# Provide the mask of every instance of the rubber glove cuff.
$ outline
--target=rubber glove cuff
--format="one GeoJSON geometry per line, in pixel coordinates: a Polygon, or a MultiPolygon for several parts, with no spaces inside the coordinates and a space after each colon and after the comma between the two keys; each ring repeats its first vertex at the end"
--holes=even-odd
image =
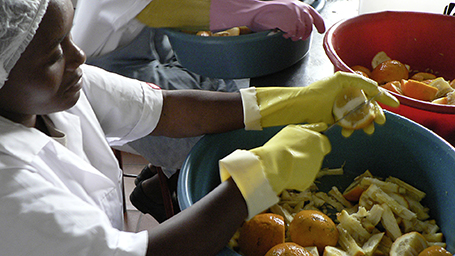
{"type": "Polygon", "coordinates": [[[248,219],[262,212],[279,201],[277,194],[270,185],[266,177],[261,163],[258,157],[252,152],[244,150],[237,150],[219,161],[220,173],[221,181],[225,181],[231,176],[241,192],[246,202],[248,210],[248,219]]]}
{"type": "Polygon", "coordinates": [[[240,89],[240,92],[242,100],[243,108],[244,120],[245,130],[262,130],[261,119],[260,109],[258,104],[258,100],[256,96],[257,95],[255,87],[250,87],[248,88],[240,89]]]}

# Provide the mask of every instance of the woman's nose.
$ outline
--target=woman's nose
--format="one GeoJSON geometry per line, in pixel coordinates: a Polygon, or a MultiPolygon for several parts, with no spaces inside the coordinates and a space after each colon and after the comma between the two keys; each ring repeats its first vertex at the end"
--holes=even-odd
{"type": "Polygon", "coordinates": [[[71,71],[76,69],[86,61],[86,56],[83,50],[75,44],[71,37],[69,37],[67,56],[66,69],[71,71]]]}

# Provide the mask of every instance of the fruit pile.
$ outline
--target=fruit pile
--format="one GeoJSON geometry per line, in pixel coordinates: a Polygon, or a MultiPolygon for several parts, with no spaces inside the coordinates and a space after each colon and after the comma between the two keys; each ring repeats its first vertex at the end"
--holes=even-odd
{"type": "Polygon", "coordinates": [[[453,95],[455,86],[455,80],[449,81],[442,77],[438,77],[436,73],[430,72],[426,72],[412,71],[408,65],[404,64],[398,60],[391,59],[385,52],[380,52],[372,59],[372,70],[366,67],[358,65],[351,67],[352,70],[358,74],[368,77],[376,81],[382,87],[396,93],[419,100],[426,101],[438,104],[444,104],[455,105],[455,95],[453,95]]]}
{"type": "MultiPolygon", "coordinates": [[[[272,207],[266,212],[257,215],[250,220],[245,222],[231,240],[229,246],[241,254],[247,256],[281,256],[286,255],[303,256],[311,256],[390,255],[413,255],[417,256],[434,255],[451,255],[445,248],[444,237],[435,221],[429,218],[429,209],[420,203],[426,194],[414,187],[394,177],[383,179],[377,178],[367,171],[355,179],[343,193],[335,186],[327,193],[319,191],[315,183],[309,190],[301,192],[286,189],[282,194],[280,202],[272,207]]],[[[319,177],[326,175],[343,175],[342,168],[333,170],[321,170],[319,177]]]]}

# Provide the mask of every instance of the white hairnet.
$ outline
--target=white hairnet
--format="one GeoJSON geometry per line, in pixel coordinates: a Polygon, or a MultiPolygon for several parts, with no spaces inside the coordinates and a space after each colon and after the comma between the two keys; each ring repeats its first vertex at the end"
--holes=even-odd
{"type": "Polygon", "coordinates": [[[8,77],[9,73],[16,63],[32,39],[46,11],[49,0],[0,0],[0,88],[3,86],[8,77]]]}

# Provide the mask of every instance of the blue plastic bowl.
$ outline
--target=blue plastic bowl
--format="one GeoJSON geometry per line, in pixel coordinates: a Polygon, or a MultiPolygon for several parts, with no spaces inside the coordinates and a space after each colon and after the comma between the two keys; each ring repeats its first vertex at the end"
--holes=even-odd
{"type": "MultiPolygon", "coordinates": [[[[327,192],[334,185],[343,190],[351,183],[354,177],[362,173],[368,169],[376,176],[384,177],[393,176],[401,179],[422,190],[427,193],[422,203],[429,207],[431,217],[436,220],[445,236],[448,251],[455,252],[455,150],[452,146],[430,130],[408,119],[386,111],[387,121],[383,126],[377,126],[374,134],[370,136],[360,131],[355,132],[351,137],[347,138],[342,137],[341,130],[337,127],[327,132],[332,145],[332,150],[323,161],[323,167],[338,168],[344,165],[345,174],[341,177],[327,177],[322,180],[320,189],[327,192]]],[[[182,209],[187,208],[209,192],[220,183],[218,167],[218,160],[229,154],[236,149],[249,149],[262,145],[283,127],[276,127],[257,131],[238,130],[226,133],[206,136],[199,141],[190,153],[182,167],[179,179],[178,190],[179,205],[182,209]]],[[[226,246],[218,255],[239,255],[226,246]]]]}
{"type": "Polygon", "coordinates": [[[213,78],[230,79],[251,78],[271,74],[282,70],[293,65],[303,58],[309,52],[311,37],[306,40],[293,41],[290,39],[285,39],[282,32],[275,33],[270,31],[266,31],[238,36],[220,37],[204,37],[182,32],[175,29],[164,29],[165,32],[169,39],[173,49],[180,64],[189,70],[200,75],[213,78]]]}

